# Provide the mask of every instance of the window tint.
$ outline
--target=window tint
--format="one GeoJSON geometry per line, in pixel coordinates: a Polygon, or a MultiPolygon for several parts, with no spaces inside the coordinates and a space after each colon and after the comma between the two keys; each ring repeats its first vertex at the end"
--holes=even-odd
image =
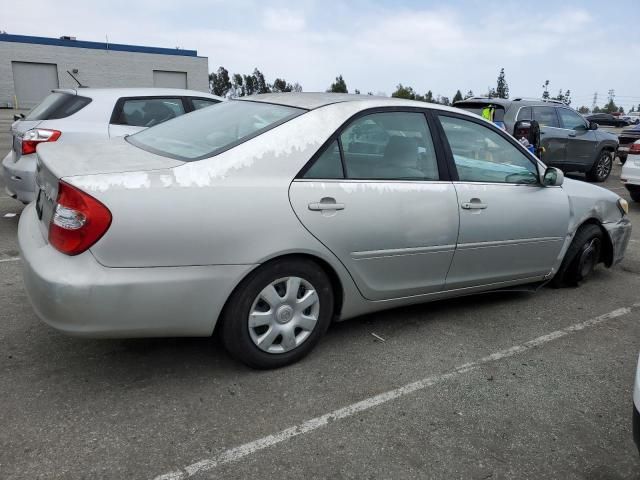
{"type": "Polygon", "coordinates": [[[191,99],[194,109],[196,110],[210,106],[215,105],[213,104],[219,103],[219,101],[211,99],[193,98],[191,99]]]}
{"type": "Polygon", "coordinates": [[[329,145],[317,159],[309,170],[304,174],[304,178],[315,179],[337,179],[344,178],[340,152],[337,140],[329,145]]]}
{"type": "Polygon", "coordinates": [[[176,117],[183,115],[185,112],[181,98],[148,98],[146,99],[132,99],[124,101],[117,123],[124,125],[143,127],[151,127],[176,117]]]}
{"type": "Polygon", "coordinates": [[[558,128],[559,126],[558,119],[554,107],[542,106],[538,107],[533,107],[533,115],[535,120],[542,126],[554,127],[558,128]]]}
{"type": "Polygon", "coordinates": [[[347,178],[358,179],[439,180],[435,151],[425,116],[421,113],[403,112],[374,113],[354,120],[340,135],[343,150],[347,178]]]}
{"type": "Polygon", "coordinates": [[[184,161],[192,161],[214,156],[219,153],[241,143],[304,113],[303,109],[250,101],[227,101],[181,116],[170,122],[161,124],[127,137],[128,142],[138,147],[155,153],[184,161]]]}
{"type": "Polygon", "coordinates": [[[26,115],[25,120],[40,120],[59,119],[68,117],[76,113],[90,103],[92,100],[89,98],[76,95],[58,92],[50,93],[40,104],[35,107],[26,115]]]}
{"type": "Polygon", "coordinates": [[[453,155],[460,181],[478,182],[534,184],[538,182],[538,176],[535,164],[522,152],[498,133],[483,125],[453,117],[439,116],[440,120],[443,127],[453,155]]]}
{"type": "Polygon", "coordinates": [[[519,111],[517,117],[517,121],[526,120],[533,120],[532,117],[532,111],[531,107],[522,107],[519,111]]]}
{"type": "Polygon", "coordinates": [[[560,117],[562,124],[563,128],[568,129],[586,128],[586,123],[583,117],[572,111],[566,108],[558,108],[557,111],[560,117]]]}

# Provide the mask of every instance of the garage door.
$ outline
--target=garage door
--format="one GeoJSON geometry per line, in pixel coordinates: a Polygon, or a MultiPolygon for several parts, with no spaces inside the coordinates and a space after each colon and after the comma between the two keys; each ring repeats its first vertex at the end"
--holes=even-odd
{"type": "Polygon", "coordinates": [[[187,72],[168,71],[154,70],[153,73],[153,81],[154,87],[171,88],[176,88],[187,89],[187,72]]]}
{"type": "Polygon", "coordinates": [[[57,68],[57,64],[17,62],[12,62],[13,77],[16,100],[19,108],[31,108],[37,104],[54,89],[59,87],[57,68]]]}

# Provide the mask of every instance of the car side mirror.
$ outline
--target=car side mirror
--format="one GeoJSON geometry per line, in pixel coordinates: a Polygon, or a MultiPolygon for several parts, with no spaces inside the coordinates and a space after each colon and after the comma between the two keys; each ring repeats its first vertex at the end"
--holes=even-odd
{"type": "Polygon", "coordinates": [[[21,114],[15,114],[13,115],[13,119],[14,121],[23,120],[25,118],[24,114],[20,113],[21,114]]]}
{"type": "Polygon", "coordinates": [[[564,173],[560,169],[553,167],[548,167],[545,172],[543,178],[542,182],[544,186],[562,186],[564,179],[564,173]]]}
{"type": "Polygon", "coordinates": [[[589,124],[589,129],[592,130],[597,130],[598,128],[598,124],[592,121],[590,121],[589,124]]]}

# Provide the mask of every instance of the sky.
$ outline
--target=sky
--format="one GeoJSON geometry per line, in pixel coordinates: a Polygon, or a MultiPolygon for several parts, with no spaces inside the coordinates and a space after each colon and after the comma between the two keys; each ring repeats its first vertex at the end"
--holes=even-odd
{"type": "Polygon", "coordinates": [[[315,0],[281,1],[261,0],[140,0],[95,2],[84,0],[30,0],[25,8],[15,8],[15,1],[0,0],[0,29],[9,33],[55,37],[71,35],[83,40],[110,42],[198,50],[198,55],[208,57],[210,72],[222,65],[232,73],[250,73],[257,66],[271,82],[277,77],[302,84],[304,91],[325,91],[338,74],[342,74],[350,91],[391,94],[400,82],[422,94],[427,92],[452,98],[457,89],[482,94],[495,85],[500,68],[504,68],[511,97],[541,97],[544,80],[550,80],[550,93],[555,96],[559,89],[571,89],[573,107],[591,106],[596,91],[600,107],[607,102],[607,91],[614,89],[616,104],[629,108],[640,103],[640,35],[637,28],[640,17],[640,0],[595,1],[591,0],[480,1],[356,0],[349,1],[315,0]]]}

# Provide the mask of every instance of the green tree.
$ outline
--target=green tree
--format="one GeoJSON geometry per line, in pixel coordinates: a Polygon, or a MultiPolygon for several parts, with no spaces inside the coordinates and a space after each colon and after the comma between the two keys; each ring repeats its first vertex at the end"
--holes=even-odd
{"type": "Polygon", "coordinates": [[[471,90],[470,89],[464,97],[464,99],[472,98],[474,95],[473,91],[471,90]]]}
{"type": "Polygon", "coordinates": [[[397,98],[407,99],[414,100],[416,99],[416,94],[412,87],[408,86],[408,87],[403,86],[400,82],[397,86],[395,91],[391,95],[392,97],[397,98]]]}
{"type": "Polygon", "coordinates": [[[245,96],[246,93],[244,84],[244,80],[242,75],[237,73],[233,75],[232,80],[231,97],[240,97],[245,96]]]}
{"type": "Polygon", "coordinates": [[[358,95],[362,94],[361,93],[359,89],[355,89],[354,92],[354,94],[358,95]]]}
{"type": "Polygon", "coordinates": [[[336,79],[334,83],[332,83],[330,87],[327,91],[327,92],[336,93],[348,93],[348,91],[346,83],[341,74],[336,79]]]}
{"type": "Polygon", "coordinates": [[[217,71],[209,74],[209,86],[210,92],[214,94],[222,97],[226,97],[229,92],[232,88],[232,84],[230,80],[228,70],[221,66],[220,66],[217,71]]]}
{"type": "Polygon", "coordinates": [[[267,83],[264,76],[261,71],[254,67],[253,77],[254,93],[258,94],[269,93],[270,91],[270,87],[267,83]]]}
{"type": "Polygon", "coordinates": [[[593,108],[592,113],[600,113],[602,110],[597,105],[593,108]]]}
{"type": "Polygon", "coordinates": [[[629,112],[632,113],[630,112],[635,112],[635,106],[632,106],[629,112]]]}
{"type": "Polygon", "coordinates": [[[457,91],[453,98],[452,103],[454,103],[454,104],[458,101],[464,100],[460,90],[457,90],[457,91]]]}
{"type": "Polygon", "coordinates": [[[621,106],[618,108],[618,112],[622,114],[626,113],[625,112],[623,106],[621,106]]]}
{"type": "Polygon", "coordinates": [[[504,68],[501,68],[499,75],[497,79],[497,86],[495,92],[497,97],[505,99],[509,98],[509,89],[507,81],[506,83],[504,68]]]}
{"type": "Polygon", "coordinates": [[[433,94],[431,90],[428,90],[428,91],[424,97],[424,101],[428,102],[429,103],[436,103],[436,102],[433,97],[433,94]]]}
{"type": "Polygon", "coordinates": [[[582,114],[586,114],[590,112],[589,108],[585,106],[580,106],[577,111],[582,114]]]}
{"type": "Polygon", "coordinates": [[[292,91],[295,92],[299,93],[303,91],[303,89],[301,85],[297,82],[293,84],[293,87],[292,91]]]}
{"type": "Polygon", "coordinates": [[[550,97],[548,89],[550,81],[546,79],[542,87],[543,89],[542,99],[549,99],[550,97]]]}
{"type": "Polygon", "coordinates": [[[618,111],[618,107],[615,103],[613,99],[614,98],[610,98],[608,102],[603,108],[601,111],[608,113],[613,113],[618,111]]]}
{"type": "Polygon", "coordinates": [[[570,105],[571,101],[571,97],[570,99],[571,94],[570,90],[566,90],[564,93],[562,89],[560,89],[558,94],[556,97],[552,97],[553,100],[561,101],[567,105],[570,105]]]}
{"type": "Polygon", "coordinates": [[[287,83],[285,79],[276,78],[271,86],[271,91],[278,93],[283,92],[291,92],[293,88],[292,84],[287,83]]]}

